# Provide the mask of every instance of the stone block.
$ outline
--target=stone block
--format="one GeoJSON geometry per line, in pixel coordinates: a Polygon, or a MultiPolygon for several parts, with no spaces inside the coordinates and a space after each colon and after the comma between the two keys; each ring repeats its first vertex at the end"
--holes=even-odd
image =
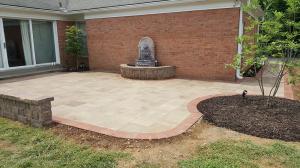
{"type": "Polygon", "coordinates": [[[158,80],[169,79],[175,77],[176,73],[176,67],[172,66],[168,66],[150,67],[143,67],[131,66],[124,64],[123,64],[119,67],[121,67],[121,76],[125,78],[133,79],[146,80],[158,80]]]}
{"type": "Polygon", "coordinates": [[[0,93],[0,116],[6,118],[21,122],[25,124],[29,124],[34,127],[40,127],[47,126],[52,123],[52,116],[51,103],[54,99],[53,97],[51,98],[42,98],[38,100],[33,100],[23,99],[16,97],[5,95],[1,95],[0,93]]]}

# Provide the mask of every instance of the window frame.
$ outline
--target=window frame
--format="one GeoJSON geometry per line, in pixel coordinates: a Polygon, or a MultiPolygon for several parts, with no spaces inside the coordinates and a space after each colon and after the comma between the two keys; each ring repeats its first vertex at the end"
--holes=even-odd
{"type": "Polygon", "coordinates": [[[56,65],[61,64],[59,47],[58,36],[57,21],[53,20],[33,19],[20,18],[8,17],[0,17],[0,49],[1,55],[0,59],[1,59],[3,63],[3,67],[0,67],[0,71],[4,71],[9,70],[27,68],[31,68],[39,66],[43,66],[56,65]],[[29,21],[29,27],[31,50],[32,57],[33,61],[33,64],[31,65],[20,66],[14,67],[9,67],[8,62],[6,46],[6,43],[4,31],[3,19],[9,19],[24,20],[29,21]],[[38,64],[36,62],[36,56],[34,42],[33,32],[32,25],[32,21],[44,21],[51,22],[52,24],[53,38],[54,42],[55,56],[56,60],[53,62],[38,64]]]}

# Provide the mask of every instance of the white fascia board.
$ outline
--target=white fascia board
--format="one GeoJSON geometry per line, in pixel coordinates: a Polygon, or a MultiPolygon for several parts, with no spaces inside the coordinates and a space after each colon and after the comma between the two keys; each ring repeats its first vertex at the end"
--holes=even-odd
{"type": "Polygon", "coordinates": [[[106,18],[117,17],[132,16],[136,16],[154,14],[170,13],[181,12],[191,11],[206,10],[216,9],[235,8],[239,8],[240,6],[240,2],[235,0],[212,0],[208,1],[208,0],[203,1],[203,0],[199,1],[191,0],[189,2],[185,0],[185,3],[181,3],[160,5],[151,5],[143,6],[139,5],[133,6],[128,7],[128,6],[122,8],[120,7],[115,7],[102,9],[97,11],[98,12],[93,12],[89,11],[84,14],[84,19],[91,19],[106,18]]]}

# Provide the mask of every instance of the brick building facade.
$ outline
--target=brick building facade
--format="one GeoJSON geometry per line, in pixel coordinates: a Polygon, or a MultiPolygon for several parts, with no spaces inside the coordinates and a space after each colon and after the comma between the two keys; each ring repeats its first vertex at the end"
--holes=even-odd
{"type": "Polygon", "coordinates": [[[88,35],[88,42],[90,66],[91,70],[102,70],[106,71],[119,72],[120,64],[129,63],[134,63],[138,55],[138,50],[137,46],[140,39],[145,36],[151,37],[155,42],[157,58],[161,65],[169,65],[176,66],[177,70],[177,77],[182,78],[208,79],[217,80],[235,80],[235,71],[231,69],[225,68],[225,64],[231,63],[235,54],[237,53],[237,44],[236,40],[239,32],[239,14],[240,12],[238,8],[232,8],[230,9],[221,9],[197,11],[149,15],[87,20],[86,23],[88,35]]]}
{"type": "MultiPolygon", "coordinates": [[[[35,58],[32,62],[27,62],[18,68],[22,73],[22,67],[26,67],[26,71],[31,68],[49,67],[50,71],[54,65],[66,67],[74,66],[75,58],[65,53],[65,31],[68,26],[85,23],[85,33],[87,34],[88,64],[86,57],[82,61],[89,65],[90,69],[96,71],[120,72],[120,64],[133,64],[138,56],[138,43],[141,38],[147,36],[154,40],[157,59],[161,65],[165,65],[176,66],[176,77],[181,78],[212,80],[223,80],[232,81],[239,77],[239,72],[229,68],[225,68],[225,65],[231,63],[235,55],[240,52],[242,47],[237,44],[236,38],[243,34],[243,30],[245,17],[241,9],[243,3],[247,3],[247,0],[136,0],[112,1],[108,0],[98,1],[90,0],[66,3],[61,3],[59,7],[56,0],[43,1],[39,0],[33,0],[37,3],[29,3],[25,1],[11,1],[6,4],[0,4],[0,41],[5,43],[5,38],[1,37],[4,31],[3,20],[7,20],[10,22],[26,22],[32,27],[42,20],[44,25],[48,26],[48,30],[47,34],[51,34],[49,27],[51,23],[53,28],[53,37],[55,45],[52,50],[53,54],[47,53],[46,48],[35,49],[38,47],[26,45],[28,55],[19,55],[28,61],[30,57],[35,58]],[[35,59],[45,58],[44,54],[55,58],[46,58],[50,61],[40,65],[35,59]],[[32,51],[31,56],[28,50],[32,51]]],[[[0,47],[0,69],[6,72],[15,71],[15,67],[11,67],[8,62],[11,57],[5,48],[0,47]]],[[[34,44],[38,33],[37,29],[28,28],[28,34],[33,34],[33,38],[27,37],[27,43],[22,44],[34,44]]]]}

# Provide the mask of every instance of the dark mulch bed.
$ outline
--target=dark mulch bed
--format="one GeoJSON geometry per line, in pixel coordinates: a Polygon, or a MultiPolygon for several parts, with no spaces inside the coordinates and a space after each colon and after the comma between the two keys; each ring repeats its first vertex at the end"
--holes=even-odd
{"type": "Polygon", "coordinates": [[[204,119],[208,121],[213,123],[218,126],[227,128],[243,133],[265,138],[286,140],[289,141],[300,141],[300,102],[298,101],[290,100],[282,98],[274,98],[270,100],[271,104],[269,107],[267,104],[266,98],[259,96],[248,96],[244,99],[239,95],[234,96],[229,96],[217,97],[206,100],[198,104],[198,110],[203,113],[204,119]]]}

